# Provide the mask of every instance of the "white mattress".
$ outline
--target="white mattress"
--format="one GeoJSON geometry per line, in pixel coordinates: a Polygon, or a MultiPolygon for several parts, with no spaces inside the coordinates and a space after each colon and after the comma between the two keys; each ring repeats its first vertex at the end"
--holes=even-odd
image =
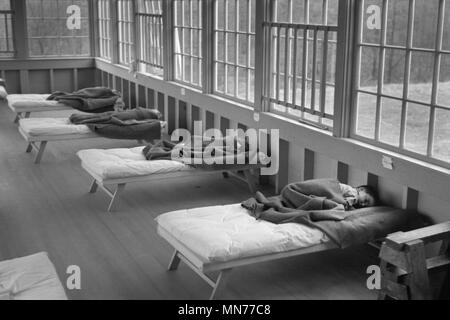
{"type": "Polygon", "coordinates": [[[156,219],[159,228],[165,231],[189,249],[203,261],[208,262],[226,262],[238,259],[290,251],[314,246],[330,241],[322,231],[298,224],[283,224],[279,225],[257,220],[248,214],[247,210],[242,208],[240,204],[235,205],[219,206],[184,210],[163,214],[156,219]]]}
{"type": "Polygon", "coordinates": [[[22,300],[66,300],[67,297],[53,265],[46,253],[40,253],[31,256],[2,262],[0,262],[0,295],[3,299],[22,300]]]}
{"type": "Polygon", "coordinates": [[[12,94],[7,96],[8,106],[15,112],[26,112],[43,111],[47,111],[64,110],[71,108],[56,101],[49,101],[45,100],[51,95],[47,94],[12,94]]]}
{"type": "Polygon", "coordinates": [[[30,136],[36,136],[34,137],[45,136],[71,135],[88,134],[92,134],[92,131],[85,125],[75,125],[70,123],[69,119],[65,118],[34,118],[30,119],[21,119],[19,123],[20,128],[26,133],[30,136]]]}
{"type": "Polygon", "coordinates": [[[96,149],[79,151],[77,154],[86,168],[93,173],[104,180],[111,179],[120,179],[146,176],[156,174],[171,173],[188,170],[193,170],[188,166],[176,161],[165,160],[147,161],[143,153],[144,146],[130,149],[118,149],[102,150],[96,149]]]}

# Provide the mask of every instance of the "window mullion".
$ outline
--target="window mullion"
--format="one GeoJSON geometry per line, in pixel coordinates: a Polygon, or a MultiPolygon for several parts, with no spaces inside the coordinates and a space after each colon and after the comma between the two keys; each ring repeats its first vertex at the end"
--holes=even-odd
{"type": "Polygon", "coordinates": [[[445,0],[439,0],[439,11],[437,31],[436,38],[436,47],[434,63],[433,79],[432,88],[432,97],[430,115],[429,130],[428,135],[427,156],[432,158],[433,154],[434,144],[435,131],[436,109],[438,92],[440,76],[442,51],[443,43],[443,39],[445,20],[445,0]]]}
{"type": "Polygon", "coordinates": [[[174,13],[174,4],[173,0],[162,0],[163,28],[165,28],[165,32],[163,32],[163,43],[163,49],[164,81],[170,81],[174,79],[174,61],[175,57],[174,50],[174,19],[173,21],[174,13]]]}
{"type": "Polygon", "coordinates": [[[338,29],[336,53],[336,70],[334,110],[334,118],[333,133],[335,137],[349,137],[351,128],[356,128],[356,109],[359,85],[360,74],[362,19],[355,19],[355,15],[357,18],[363,10],[363,6],[362,1],[356,0],[348,1],[340,0],[338,14],[338,29]]]}
{"type": "Polygon", "coordinates": [[[271,75],[271,71],[269,51],[271,42],[269,37],[271,33],[270,28],[264,28],[264,21],[270,21],[272,4],[270,0],[258,0],[254,2],[256,6],[255,21],[255,63],[254,106],[255,112],[269,111],[268,105],[263,101],[263,97],[267,96],[268,85],[270,82],[266,77],[267,73],[271,75]]]}
{"type": "Polygon", "coordinates": [[[118,20],[118,0],[110,0],[110,9],[111,25],[110,23],[111,31],[111,40],[110,45],[111,61],[114,65],[119,63],[119,34],[118,29],[119,31],[118,25],[119,21],[118,20]]]}
{"type": "Polygon", "coordinates": [[[202,44],[202,49],[201,47],[203,58],[203,71],[201,75],[198,75],[203,78],[202,85],[202,89],[204,93],[208,94],[213,93],[214,89],[214,23],[215,21],[214,16],[214,0],[202,0],[202,44]]]}
{"type": "Polygon", "coordinates": [[[415,0],[411,0],[409,4],[408,29],[407,27],[407,42],[405,64],[405,70],[403,94],[403,98],[401,118],[400,144],[400,149],[404,149],[405,145],[406,133],[406,127],[408,102],[407,102],[409,91],[409,85],[411,70],[412,51],[413,43],[413,30],[414,26],[415,6],[415,0]]]}
{"type": "Polygon", "coordinates": [[[26,16],[27,18],[26,7],[26,0],[11,0],[11,7],[15,14],[15,22],[13,28],[13,35],[16,53],[15,57],[18,59],[26,59],[29,57],[28,42],[28,34],[26,16]]]}

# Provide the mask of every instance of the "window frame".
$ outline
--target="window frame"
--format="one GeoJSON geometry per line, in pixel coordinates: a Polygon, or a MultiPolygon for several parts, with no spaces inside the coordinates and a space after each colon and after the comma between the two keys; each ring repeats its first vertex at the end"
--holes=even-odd
{"type": "Polygon", "coordinates": [[[113,52],[112,47],[113,39],[112,32],[113,18],[111,14],[111,6],[114,5],[111,0],[97,0],[96,7],[97,5],[97,12],[98,14],[96,26],[97,30],[98,56],[103,59],[110,61],[112,61],[113,57],[113,52]],[[102,54],[106,49],[107,55],[102,54]],[[102,18],[102,14],[106,14],[106,17],[102,18]],[[100,5],[103,3],[103,6],[100,5]]]}
{"type": "Polygon", "coordinates": [[[139,0],[137,1],[135,14],[136,34],[136,61],[138,65],[137,70],[142,73],[160,77],[164,77],[165,53],[165,35],[166,29],[164,25],[164,0],[150,0],[152,2],[159,2],[158,6],[160,11],[159,13],[151,12],[141,12],[140,7],[141,1],[145,4],[149,0],[139,0]],[[143,32],[145,25],[156,25],[159,29],[157,33],[147,32],[143,32]],[[142,44],[147,38],[144,36],[151,36],[151,42],[156,44],[145,48],[142,44]],[[146,70],[141,70],[144,64],[146,69],[149,67],[161,71],[157,72],[150,72],[146,70]]]}
{"type": "Polygon", "coordinates": [[[129,67],[135,62],[136,58],[136,52],[135,29],[135,4],[134,0],[115,0],[116,14],[117,22],[116,20],[117,30],[117,55],[118,63],[124,66],[129,67]],[[121,17],[120,13],[123,11],[126,5],[125,4],[129,5],[129,15],[126,17],[121,17]],[[129,62],[124,60],[129,57],[129,62]],[[122,11],[120,7],[122,3],[123,5],[122,11]],[[127,54],[124,53],[128,50],[127,54]],[[130,38],[126,38],[127,35],[130,38]]]}
{"type": "Polygon", "coordinates": [[[409,1],[407,37],[404,47],[386,44],[388,0],[382,0],[383,5],[382,12],[382,28],[380,32],[380,44],[364,44],[363,35],[364,7],[364,1],[360,0],[355,4],[355,34],[353,42],[354,54],[352,95],[351,112],[351,121],[349,137],[377,147],[445,168],[450,169],[450,162],[433,157],[434,134],[437,109],[450,110],[450,107],[439,105],[437,99],[437,94],[441,64],[441,56],[450,55],[450,51],[444,50],[442,45],[445,16],[444,4],[450,5],[450,0],[438,0],[439,6],[435,48],[429,49],[415,47],[413,38],[415,13],[415,1],[409,1]],[[426,53],[433,54],[433,66],[431,84],[431,102],[418,101],[409,97],[410,76],[412,63],[412,57],[414,53],[426,53]],[[406,148],[407,112],[410,104],[423,106],[429,110],[428,133],[426,151],[426,155],[406,148]],[[383,92],[386,50],[400,50],[405,52],[405,70],[403,74],[403,90],[402,97],[395,97],[383,92]],[[381,111],[383,98],[401,102],[401,116],[399,146],[394,146],[381,140],[381,111]],[[379,49],[377,91],[375,92],[360,89],[361,53],[364,46],[379,49]],[[369,138],[357,133],[358,125],[358,100],[359,92],[376,98],[376,113],[374,138],[369,138]]]}
{"type": "MultiPolygon", "coordinates": [[[[92,38],[94,33],[93,34],[93,30],[96,26],[92,22],[92,8],[91,1],[86,0],[86,4],[88,9],[88,13],[87,17],[81,19],[89,24],[89,28],[88,35],[84,36],[51,36],[31,37],[28,31],[29,26],[28,22],[30,19],[27,13],[27,0],[18,0],[23,2],[24,10],[25,12],[23,16],[25,29],[23,40],[26,44],[22,47],[28,51],[24,54],[27,58],[38,59],[53,59],[61,57],[64,58],[85,58],[92,57],[94,50],[92,38]],[[77,38],[88,39],[88,45],[89,49],[86,54],[61,54],[61,48],[58,49],[59,53],[54,55],[47,54],[41,55],[32,55],[30,41],[34,39],[51,39],[54,38],[60,39],[69,38],[77,38]]],[[[39,20],[53,20],[57,21],[66,19],[66,17],[63,18],[58,16],[59,17],[40,17],[39,20]]],[[[57,7],[59,4],[59,0],[55,0],[57,1],[57,7]]]]}
{"type": "Polygon", "coordinates": [[[204,41],[205,37],[208,33],[208,25],[204,17],[208,15],[204,11],[205,7],[206,7],[204,2],[209,0],[169,0],[173,3],[171,4],[172,12],[168,13],[172,16],[172,25],[171,25],[173,32],[171,32],[173,49],[170,53],[173,65],[173,69],[172,76],[174,81],[187,86],[200,90],[205,91],[206,84],[209,79],[205,79],[205,75],[209,67],[208,59],[204,56],[203,46],[208,45],[204,41]],[[197,17],[199,26],[195,27],[192,25],[193,15],[189,13],[189,20],[190,24],[186,26],[184,4],[181,5],[182,9],[182,20],[181,25],[177,25],[177,11],[176,6],[177,2],[185,3],[183,2],[187,1],[191,4],[190,11],[192,10],[192,1],[198,1],[199,12],[197,17]],[[183,34],[183,39],[178,39],[178,42],[182,43],[182,47],[184,47],[184,38],[185,31],[189,31],[190,35],[190,53],[181,52],[184,50],[180,48],[180,52],[177,52],[177,37],[176,34],[178,28],[183,34]],[[190,59],[191,66],[190,77],[190,81],[185,81],[184,75],[181,80],[177,78],[177,59],[181,58],[181,65],[180,70],[185,71],[185,59],[190,59]],[[196,56],[192,53],[193,49],[193,32],[199,32],[198,41],[203,45],[198,47],[198,56],[196,56]],[[193,61],[198,59],[198,84],[193,82],[193,61]]]}
{"type": "MultiPolygon", "coordinates": [[[[276,0],[271,0],[271,7],[269,16],[263,23],[265,29],[265,44],[269,48],[268,57],[265,62],[266,68],[265,77],[267,82],[262,98],[266,111],[327,131],[335,132],[337,115],[341,113],[338,109],[342,107],[338,100],[338,64],[339,59],[344,60],[345,58],[339,51],[339,37],[345,40],[340,34],[345,30],[344,20],[337,18],[337,26],[328,24],[328,0],[322,2],[322,24],[316,24],[310,21],[310,2],[315,0],[304,0],[305,10],[302,23],[293,22],[292,11],[290,17],[290,22],[276,22],[277,16],[276,0]],[[284,54],[285,61],[284,68],[295,72],[283,73],[284,83],[288,81],[290,90],[284,90],[284,96],[280,97],[280,59],[279,52],[282,44],[289,46],[289,62],[284,54]],[[331,44],[335,47],[334,82],[328,82],[328,76],[329,56],[331,44]],[[333,115],[326,112],[327,87],[333,87],[333,115]],[[317,76],[317,63],[319,55],[322,63],[322,69],[318,78],[317,76]],[[301,97],[297,98],[298,81],[301,82],[301,97]],[[318,117],[318,122],[306,118],[305,114],[311,117],[318,117]],[[286,109],[285,111],[276,110],[274,104],[286,109]],[[299,59],[293,59],[293,55],[298,55],[298,51],[302,52],[299,59]],[[317,91],[317,85],[320,89],[319,96],[310,93],[317,91]],[[309,64],[310,56],[310,47],[313,52],[312,57],[313,61],[309,64]],[[282,28],[285,35],[289,30],[289,36],[281,35],[282,28]],[[319,31],[323,34],[323,39],[318,38],[319,31]],[[299,41],[293,41],[297,37],[302,43],[299,49],[299,41]],[[297,69],[301,66],[301,74],[297,75],[297,69]],[[334,125],[329,125],[323,122],[332,121],[334,125]],[[335,34],[335,39],[330,37],[331,32],[335,34]],[[271,55],[274,50],[278,51],[276,55],[271,55]],[[312,76],[310,80],[308,74],[311,70],[312,76]],[[278,74],[278,79],[271,83],[278,74]],[[290,112],[296,112],[301,114],[290,114],[290,112]],[[272,34],[274,29],[277,34],[272,34]],[[325,61],[327,67],[323,67],[325,61]],[[291,81],[296,77],[297,81],[291,81]],[[323,49],[318,51],[319,46],[323,49]],[[322,45],[326,42],[327,46],[322,45]],[[274,91],[275,97],[272,96],[274,91]]],[[[345,12],[340,9],[346,3],[338,0],[339,12],[345,12]]],[[[288,2],[292,5],[292,1],[288,2]]]]}
{"type": "MultiPolygon", "coordinates": [[[[213,37],[212,41],[213,53],[211,71],[212,69],[212,94],[253,107],[254,107],[256,83],[255,79],[256,73],[256,58],[255,54],[256,50],[256,2],[262,0],[256,0],[254,6],[251,5],[252,1],[248,0],[248,4],[247,27],[245,31],[241,31],[238,26],[240,25],[238,13],[236,15],[234,30],[227,30],[228,14],[228,2],[234,0],[213,0],[213,14],[212,33],[213,37]],[[228,50],[225,50],[223,61],[218,60],[218,44],[217,36],[220,32],[224,37],[224,46],[227,47],[228,39],[227,35],[233,34],[235,38],[235,42],[236,50],[234,63],[227,61],[228,55],[228,50]],[[238,69],[246,69],[246,99],[239,97],[238,92],[239,82],[238,69]],[[239,36],[247,37],[247,49],[245,66],[239,63],[239,55],[238,51],[239,45],[239,36]],[[227,71],[229,67],[235,69],[234,90],[234,94],[227,94],[227,71]],[[225,18],[223,30],[218,28],[218,10],[217,1],[225,1],[225,18]],[[224,77],[224,91],[222,92],[217,89],[218,83],[218,77],[217,73],[219,64],[223,65],[225,70],[224,77]],[[251,37],[253,37],[254,46],[253,58],[251,55],[251,37]],[[252,9],[254,13],[255,26],[251,27],[252,19],[252,9]],[[252,91],[250,84],[252,71],[254,83],[252,91]],[[253,67],[251,67],[251,62],[253,60],[253,67]],[[253,90],[253,95],[250,94],[253,90]]],[[[236,12],[239,12],[239,4],[236,8],[236,12]]]]}

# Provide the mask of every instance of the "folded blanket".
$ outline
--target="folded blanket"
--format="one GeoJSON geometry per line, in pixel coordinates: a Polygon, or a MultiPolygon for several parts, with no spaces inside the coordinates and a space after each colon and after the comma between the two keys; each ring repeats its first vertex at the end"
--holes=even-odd
{"type": "Polygon", "coordinates": [[[189,142],[175,143],[165,140],[160,141],[154,144],[149,144],[143,151],[147,160],[169,160],[180,161],[197,169],[210,170],[224,170],[229,169],[229,163],[236,165],[240,164],[243,165],[255,163],[257,160],[257,150],[251,150],[248,143],[235,137],[216,138],[206,139],[202,137],[193,136],[189,142]]]}
{"type": "Polygon", "coordinates": [[[56,101],[83,112],[94,113],[99,113],[123,109],[124,105],[120,95],[117,91],[102,87],[95,87],[93,88],[86,88],[72,93],[56,92],[49,96],[46,100],[56,101]]]}
{"type": "Polygon", "coordinates": [[[121,139],[153,141],[161,138],[161,113],[156,110],[137,108],[136,109],[119,112],[109,112],[98,114],[91,114],[87,115],[83,114],[75,114],[70,117],[71,123],[79,125],[83,124],[88,126],[92,131],[104,137],[112,139],[121,139]]]}
{"type": "Polygon", "coordinates": [[[279,196],[268,198],[258,192],[255,197],[243,202],[242,206],[249,210],[250,214],[258,219],[277,224],[290,223],[299,223],[322,230],[329,238],[342,248],[370,242],[408,227],[408,222],[417,215],[402,210],[384,207],[378,207],[368,208],[351,211],[345,211],[345,202],[338,180],[322,179],[291,184],[286,187],[279,196]]]}

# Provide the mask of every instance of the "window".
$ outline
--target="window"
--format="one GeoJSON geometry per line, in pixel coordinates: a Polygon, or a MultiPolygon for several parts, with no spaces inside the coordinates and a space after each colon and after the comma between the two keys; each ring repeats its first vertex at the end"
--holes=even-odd
{"type": "Polygon", "coordinates": [[[118,10],[118,28],[119,58],[119,63],[125,65],[129,66],[133,62],[134,58],[134,54],[133,53],[134,49],[133,14],[133,4],[131,0],[117,0],[118,10]]]}
{"type": "Polygon", "coordinates": [[[214,61],[215,79],[214,88],[216,93],[223,94],[233,97],[245,102],[254,102],[255,50],[255,0],[215,0],[215,27],[214,31],[215,39],[215,57],[214,61]]]}
{"type": "Polygon", "coordinates": [[[202,0],[174,0],[174,53],[175,75],[175,79],[181,82],[200,88],[202,84],[202,0]]]}
{"type": "Polygon", "coordinates": [[[9,57],[13,57],[15,52],[14,50],[13,31],[13,21],[14,13],[11,9],[10,2],[9,0],[0,0],[0,58],[9,57]]]}
{"type": "Polygon", "coordinates": [[[86,56],[90,54],[89,8],[88,0],[27,0],[26,4],[28,33],[29,51],[30,56],[34,57],[53,56],[86,56]],[[79,8],[81,17],[78,21],[69,19],[75,14],[79,8]],[[69,24],[74,21],[73,25],[69,24]]]}
{"type": "Polygon", "coordinates": [[[359,25],[358,36],[354,103],[355,107],[353,133],[357,138],[421,158],[439,162],[450,162],[450,6],[450,0],[398,0],[392,1],[366,0],[361,2],[359,9],[359,25]],[[381,14],[378,24],[373,18],[375,13],[377,9],[381,14]]]}
{"type": "Polygon", "coordinates": [[[337,29],[338,0],[274,0],[274,8],[273,21],[264,23],[270,47],[270,76],[268,76],[270,83],[270,96],[263,98],[270,103],[271,112],[279,113],[329,129],[333,127],[334,109],[337,29]]]}
{"type": "Polygon", "coordinates": [[[110,0],[98,0],[98,17],[99,39],[99,43],[100,57],[111,60],[111,28],[110,5],[110,0]]]}
{"type": "Polygon", "coordinates": [[[154,74],[162,76],[163,72],[163,35],[164,31],[163,27],[162,4],[162,0],[139,0],[138,5],[137,20],[139,32],[139,56],[138,60],[139,64],[139,70],[143,72],[154,74]]]}

